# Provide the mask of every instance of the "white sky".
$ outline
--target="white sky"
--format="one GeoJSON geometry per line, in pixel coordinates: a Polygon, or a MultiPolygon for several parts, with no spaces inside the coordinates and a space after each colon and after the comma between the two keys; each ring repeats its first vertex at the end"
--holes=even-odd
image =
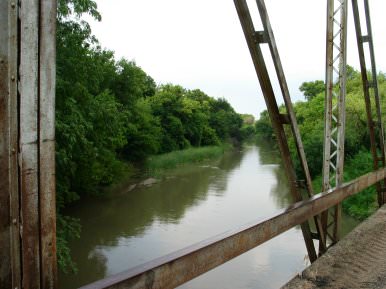
{"type": "MultiPolygon", "coordinates": [[[[117,58],[124,57],[130,60],[135,60],[158,84],[165,83],[179,84],[190,89],[199,88],[212,97],[225,97],[239,113],[248,113],[257,116],[266,108],[240,23],[232,0],[97,0],[98,8],[102,15],[102,23],[91,21],[93,32],[100,41],[103,47],[115,51],[117,58]]],[[[324,80],[325,60],[325,46],[326,0],[265,0],[293,101],[304,99],[298,88],[302,82],[319,79],[324,80]]],[[[386,72],[386,0],[370,0],[371,12],[377,69],[386,72]]],[[[348,63],[358,69],[359,65],[351,5],[349,0],[348,63]]],[[[256,4],[253,0],[247,0],[253,14],[258,15],[256,4]]],[[[270,73],[274,77],[274,69],[270,65],[270,73]]],[[[268,49],[264,49],[265,55],[269,56],[268,49]]],[[[256,20],[256,30],[261,30],[256,20]]]]}

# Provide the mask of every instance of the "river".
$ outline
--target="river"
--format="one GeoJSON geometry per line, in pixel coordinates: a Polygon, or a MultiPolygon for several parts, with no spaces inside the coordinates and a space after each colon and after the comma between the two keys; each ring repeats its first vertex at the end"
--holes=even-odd
{"type": "MultiPolygon", "coordinates": [[[[150,186],[133,186],[128,182],[115,186],[105,197],[84,199],[70,208],[66,213],[81,220],[82,229],[81,238],[71,243],[72,256],[79,270],[77,275],[59,275],[60,289],[75,288],[130,268],[228,230],[236,228],[243,224],[270,216],[279,209],[288,206],[290,202],[285,174],[281,166],[278,152],[269,145],[263,143],[245,147],[240,151],[227,152],[221,159],[197,165],[188,165],[169,172],[162,181],[150,186]]],[[[225,289],[278,288],[306,267],[309,263],[300,228],[295,228],[180,287],[186,289],[207,289],[220,288],[225,289]]],[[[349,231],[358,223],[350,218],[345,217],[343,223],[343,234],[349,231]]]]}

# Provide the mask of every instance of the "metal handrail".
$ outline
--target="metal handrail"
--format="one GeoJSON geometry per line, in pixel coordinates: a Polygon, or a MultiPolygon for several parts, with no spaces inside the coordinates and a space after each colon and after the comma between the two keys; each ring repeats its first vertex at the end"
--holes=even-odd
{"type": "Polygon", "coordinates": [[[338,204],[348,197],[358,193],[382,180],[386,177],[386,167],[353,180],[337,188],[317,194],[307,200],[298,202],[276,213],[273,217],[263,220],[259,220],[243,226],[235,230],[221,234],[149,262],[120,273],[82,287],[80,289],[128,288],[132,289],[147,288],[174,288],[248,251],[303,222],[338,204]]]}

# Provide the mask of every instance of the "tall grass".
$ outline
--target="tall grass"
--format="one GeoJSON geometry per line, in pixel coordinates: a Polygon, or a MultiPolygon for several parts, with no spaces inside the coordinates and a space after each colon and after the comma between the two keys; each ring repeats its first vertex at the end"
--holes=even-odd
{"type": "Polygon", "coordinates": [[[149,175],[158,175],[164,170],[168,169],[172,169],[184,164],[201,162],[205,160],[214,159],[220,157],[229,146],[225,145],[220,146],[210,146],[195,148],[189,148],[184,150],[176,151],[160,155],[157,155],[149,157],[146,163],[146,167],[149,175]]]}

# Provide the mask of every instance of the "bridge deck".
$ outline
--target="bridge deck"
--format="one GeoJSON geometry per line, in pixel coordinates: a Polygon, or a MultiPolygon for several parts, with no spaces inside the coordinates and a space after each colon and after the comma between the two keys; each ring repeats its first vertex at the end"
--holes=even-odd
{"type": "Polygon", "coordinates": [[[331,288],[357,288],[386,289],[386,204],[371,217],[356,228],[323,256],[306,269],[298,276],[281,288],[288,289],[331,288]]]}

